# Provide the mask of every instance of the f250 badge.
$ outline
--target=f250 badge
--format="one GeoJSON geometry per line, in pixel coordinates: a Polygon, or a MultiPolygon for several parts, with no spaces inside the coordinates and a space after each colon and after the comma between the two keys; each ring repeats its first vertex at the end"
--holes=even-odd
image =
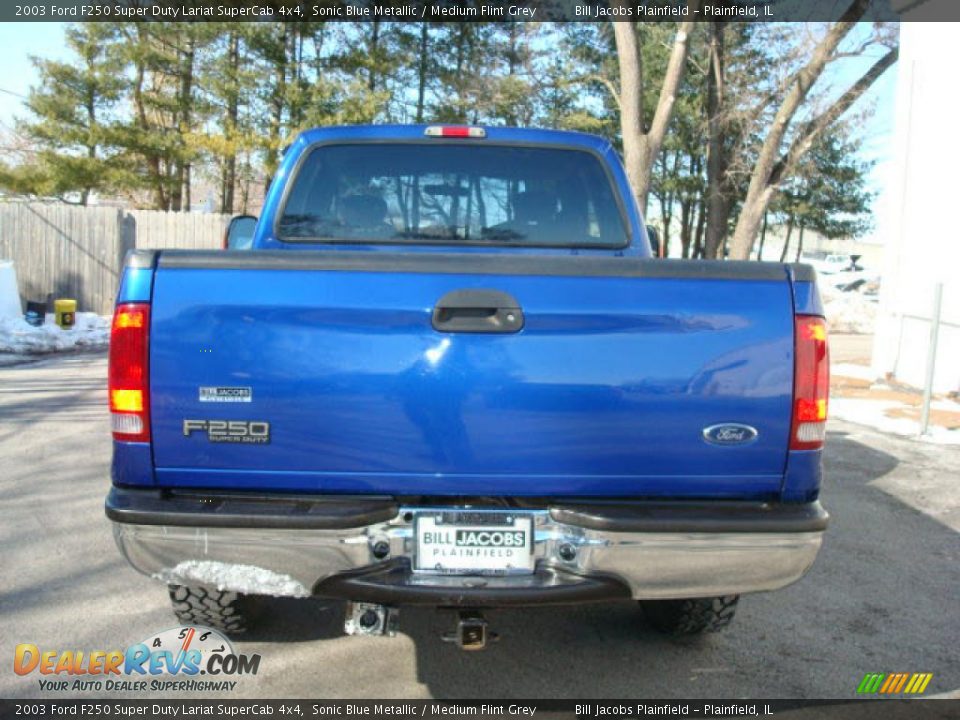
{"type": "Polygon", "coordinates": [[[209,442],[218,443],[266,444],[270,442],[270,423],[264,421],[204,420],[184,419],[183,424],[183,435],[188,438],[195,432],[205,432],[209,442]]]}
{"type": "Polygon", "coordinates": [[[708,443],[720,445],[732,445],[749,443],[757,438],[758,432],[754,427],[747,425],[735,423],[725,423],[709,426],[703,429],[703,437],[708,443]]]}

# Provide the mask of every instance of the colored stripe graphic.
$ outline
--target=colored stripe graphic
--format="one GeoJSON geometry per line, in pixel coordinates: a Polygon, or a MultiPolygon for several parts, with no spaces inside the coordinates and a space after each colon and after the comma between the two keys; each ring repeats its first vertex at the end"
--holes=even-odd
{"type": "Polygon", "coordinates": [[[896,682],[899,676],[899,673],[891,673],[886,676],[886,678],[879,691],[879,693],[884,694],[890,692],[891,688],[896,682]]]}
{"type": "Polygon", "coordinates": [[[923,693],[926,689],[933,677],[933,673],[866,673],[855,691],[859,694],[896,694],[900,693],[911,694],[923,693]]]}
{"type": "Polygon", "coordinates": [[[924,692],[932,677],[932,673],[914,673],[904,691],[905,693],[916,694],[924,692]]]}
{"type": "Polygon", "coordinates": [[[908,673],[899,673],[895,682],[891,687],[891,689],[887,692],[892,693],[900,693],[908,678],[908,673]]]}
{"type": "Polygon", "coordinates": [[[882,673],[867,673],[864,677],[857,689],[857,693],[876,693],[879,689],[886,675],[882,673]]]}

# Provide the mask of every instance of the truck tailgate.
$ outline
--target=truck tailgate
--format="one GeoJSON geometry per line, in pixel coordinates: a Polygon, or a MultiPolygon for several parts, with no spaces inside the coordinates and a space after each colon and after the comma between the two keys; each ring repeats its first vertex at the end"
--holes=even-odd
{"type": "Polygon", "coordinates": [[[793,360],[793,311],[791,286],[784,266],[758,263],[690,263],[610,257],[309,251],[230,253],[162,253],[154,280],[150,342],[151,421],[157,481],[161,486],[418,495],[769,497],[780,492],[790,431],[793,360]],[[435,303],[448,292],[463,290],[495,290],[516,298],[524,316],[519,332],[491,333],[439,332],[431,323],[435,303]],[[212,443],[207,433],[183,431],[185,420],[269,422],[269,443],[212,443]],[[704,428],[723,423],[746,424],[758,432],[751,442],[721,444],[706,442],[704,428]],[[249,402],[200,402],[200,388],[250,388],[249,402]]]}

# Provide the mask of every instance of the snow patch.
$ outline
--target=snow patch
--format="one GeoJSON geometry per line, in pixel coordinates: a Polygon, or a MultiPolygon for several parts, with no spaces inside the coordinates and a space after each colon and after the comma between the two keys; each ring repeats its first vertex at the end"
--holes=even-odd
{"type": "Polygon", "coordinates": [[[832,377],[842,377],[866,381],[871,383],[877,380],[877,374],[873,371],[871,367],[867,366],[850,363],[835,363],[831,365],[830,372],[832,377]]]}
{"type": "Polygon", "coordinates": [[[873,334],[877,312],[877,303],[869,299],[861,293],[855,291],[843,292],[825,283],[820,286],[821,297],[829,330],[836,333],[863,334],[873,334]]]}
{"type": "Polygon", "coordinates": [[[188,585],[192,582],[215,586],[220,592],[225,590],[247,594],[298,597],[308,597],[310,594],[303,584],[289,576],[251,565],[226,563],[215,561],[190,560],[182,562],[171,569],[164,570],[154,576],[162,582],[188,585]]]}
{"type": "Polygon", "coordinates": [[[14,264],[11,260],[0,260],[0,319],[11,319],[22,316],[21,306],[14,264]]]}
{"type": "Polygon", "coordinates": [[[45,324],[38,326],[29,325],[22,317],[8,318],[0,318],[0,353],[11,353],[21,355],[43,354],[81,349],[94,349],[105,348],[109,345],[110,325],[110,318],[100,316],[94,313],[77,313],[74,327],[62,330],[54,321],[53,313],[47,315],[45,324]]]}
{"type": "Polygon", "coordinates": [[[933,443],[948,445],[960,445],[960,432],[931,424],[929,428],[929,435],[920,436],[920,423],[912,419],[891,417],[886,414],[888,410],[907,407],[903,404],[895,401],[846,398],[831,398],[829,404],[830,417],[869,426],[880,431],[933,443]]]}

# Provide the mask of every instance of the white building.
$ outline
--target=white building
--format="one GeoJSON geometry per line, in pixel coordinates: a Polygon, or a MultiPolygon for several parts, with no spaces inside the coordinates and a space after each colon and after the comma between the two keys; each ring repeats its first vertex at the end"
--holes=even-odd
{"type": "Polygon", "coordinates": [[[891,374],[898,380],[918,387],[924,384],[935,284],[941,282],[944,288],[934,384],[934,391],[944,393],[960,390],[960,189],[960,96],[957,91],[956,47],[960,34],[960,23],[911,22],[938,12],[943,16],[956,6],[956,0],[929,0],[918,5],[917,0],[893,0],[894,9],[906,9],[901,27],[891,172],[881,207],[877,231],[884,235],[886,247],[873,356],[873,370],[880,376],[891,374]]]}

